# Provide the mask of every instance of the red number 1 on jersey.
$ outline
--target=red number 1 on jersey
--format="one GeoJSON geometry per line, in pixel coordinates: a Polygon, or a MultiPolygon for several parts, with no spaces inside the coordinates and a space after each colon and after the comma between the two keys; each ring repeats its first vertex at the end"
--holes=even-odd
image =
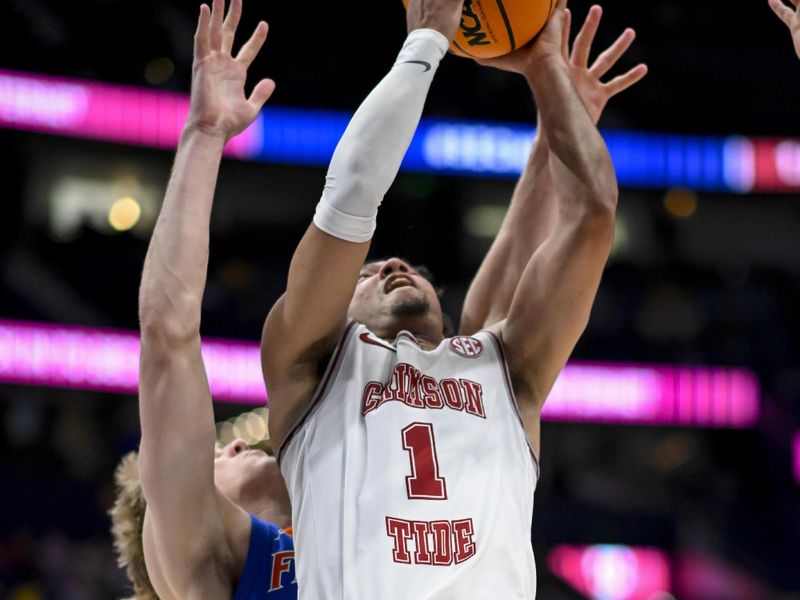
{"type": "Polygon", "coordinates": [[[403,447],[409,454],[411,466],[411,475],[406,477],[406,483],[408,498],[412,499],[447,500],[446,483],[444,478],[439,476],[438,461],[432,424],[415,422],[409,425],[402,430],[403,447]]]}

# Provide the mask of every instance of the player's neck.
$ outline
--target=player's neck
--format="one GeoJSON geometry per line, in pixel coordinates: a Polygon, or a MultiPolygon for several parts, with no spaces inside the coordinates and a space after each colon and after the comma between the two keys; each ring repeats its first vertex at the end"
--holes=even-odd
{"type": "Polygon", "coordinates": [[[283,529],[285,529],[291,526],[291,508],[289,504],[278,499],[269,498],[263,500],[260,507],[258,509],[251,511],[255,516],[262,520],[273,524],[283,529]]]}
{"type": "Polygon", "coordinates": [[[403,322],[394,321],[379,328],[370,328],[374,334],[391,343],[396,339],[399,333],[404,331],[413,335],[418,345],[425,350],[429,350],[437,347],[444,337],[438,325],[431,323],[427,320],[419,320],[407,320],[403,322]]]}
{"type": "Polygon", "coordinates": [[[445,338],[440,334],[437,336],[427,336],[423,333],[417,334],[419,333],[410,332],[414,337],[417,343],[422,349],[427,351],[432,350],[439,346],[440,342],[445,338]]]}

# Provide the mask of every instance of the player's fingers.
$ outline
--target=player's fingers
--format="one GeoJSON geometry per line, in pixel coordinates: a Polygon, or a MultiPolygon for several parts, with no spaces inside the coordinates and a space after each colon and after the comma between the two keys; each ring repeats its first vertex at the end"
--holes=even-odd
{"type": "Polygon", "coordinates": [[[552,12],[550,17],[546,23],[552,27],[556,25],[560,25],[560,19],[563,19],[564,14],[567,8],[567,0],[557,0],[556,5],[552,12]]]}
{"type": "Polygon", "coordinates": [[[194,50],[195,58],[198,59],[205,57],[209,51],[209,44],[208,33],[210,18],[210,9],[206,4],[202,4],[200,8],[200,15],[198,19],[198,24],[194,40],[194,50]]]}
{"type": "Polygon", "coordinates": [[[572,63],[583,68],[587,66],[592,44],[598,28],[602,14],[602,8],[598,5],[593,5],[590,9],[584,22],[573,43],[572,58],[572,63]]]}
{"type": "Polygon", "coordinates": [[[796,12],[793,11],[780,0],[769,0],[769,6],[773,11],[787,26],[792,27],[792,20],[796,12]]]}
{"type": "Polygon", "coordinates": [[[642,63],[623,74],[616,77],[607,83],[605,86],[609,93],[609,97],[613,96],[632,86],[643,78],[648,73],[648,66],[642,63]]]}
{"type": "Polygon", "coordinates": [[[230,52],[233,46],[235,33],[239,23],[242,11],[242,0],[232,0],[222,26],[222,49],[226,52],[230,52]]]}
{"type": "Polygon", "coordinates": [[[562,55],[565,61],[569,61],[569,42],[571,31],[571,11],[568,9],[566,9],[564,15],[564,20],[562,36],[562,55]]]}
{"type": "Polygon", "coordinates": [[[275,82],[270,79],[262,79],[256,86],[248,99],[248,103],[258,112],[272,95],[276,86],[275,82]]]}
{"type": "Polygon", "coordinates": [[[635,30],[628,28],[615,40],[615,42],[599,55],[591,67],[590,72],[595,76],[599,78],[606,74],[616,63],[619,59],[630,47],[636,36],[635,30]]]}
{"type": "Polygon", "coordinates": [[[209,42],[210,50],[218,50],[221,48],[222,38],[222,26],[224,10],[224,0],[212,0],[211,18],[209,28],[209,42]]]}
{"type": "Polygon", "coordinates": [[[261,21],[251,36],[241,49],[235,59],[247,68],[250,66],[265,42],[267,35],[268,27],[266,22],[261,21]]]}

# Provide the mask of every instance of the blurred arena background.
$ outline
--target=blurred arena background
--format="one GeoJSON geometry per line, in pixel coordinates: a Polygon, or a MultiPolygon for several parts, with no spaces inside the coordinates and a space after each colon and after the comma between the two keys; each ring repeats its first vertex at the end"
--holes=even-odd
{"type": "MultiPolygon", "coordinates": [[[[616,244],[588,327],[543,428],[542,470],[532,531],[542,600],[745,600],[800,599],[800,115],[800,67],[784,27],[761,0],[742,2],[609,1],[595,46],[606,47],[627,25],[639,35],[621,69],[646,60],[651,71],[642,83],[612,100],[601,122],[619,172],[621,191],[616,244]]],[[[0,21],[0,175],[3,205],[0,236],[0,599],[117,599],[128,591],[112,555],[108,518],[114,465],[138,443],[135,342],[137,287],[146,245],[168,175],[190,78],[192,38],[199,3],[193,0],[88,0],[78,3],[43,0],[5,0],[0,21]]],[[[218,340],[213,355],[221,435],[263,436],[261,412],[234,419],[260,405],[253,346],[267,310],[283,287],[290,256],[318,201],[327,160],[349,115],[390,65],[405,34],[401,1],[310,4],[246,1],[242,32],[265,18],[272,26],[265,51],[251,72],[276,79],[277,90],[262,116],[223,165],[212,229],[212,251],[202,333],[218,340]]],[[[502,217],[532,132],[535,111],[523,81],[454,57],[445,61],[431,92],[425,121],[405,167],[382,207],[374,255],[400,254],[428,264],[445,290],[445,308],[457,318],[466,288],[502,217]]],[[[582,22],[590,2],[573,1],[574,23],[582,22]]]]}

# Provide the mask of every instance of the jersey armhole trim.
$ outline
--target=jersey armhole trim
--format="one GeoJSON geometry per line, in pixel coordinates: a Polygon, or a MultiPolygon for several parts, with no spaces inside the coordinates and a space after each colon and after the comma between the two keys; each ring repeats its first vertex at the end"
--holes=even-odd
{"type": "Polygon", "coordinates": [[[514,410],[524,434],[527,445],[535,466],[537,481],[540,477],[540,464],[537,456],[530,444],[519,409],[516,397],[513,388],[508,367],[508,363],[502,341],[494,332],[487,330],[483,330],[490,335],[494,342],[501,360],[504,379],[513,404],[514,410]]]}
{"type": "Polygon", "coordinates": [[[292,427],[278,450],[276,455],[278,463],[281,463],[283,452],[287,447],[298,431],[300,430],[321,400],[326,394],[343,355],[352,330],[356,324],[356,320],[350,320],[343,332],[336,347],[320,382],[313,394],[305,409],[292,427]]]}

